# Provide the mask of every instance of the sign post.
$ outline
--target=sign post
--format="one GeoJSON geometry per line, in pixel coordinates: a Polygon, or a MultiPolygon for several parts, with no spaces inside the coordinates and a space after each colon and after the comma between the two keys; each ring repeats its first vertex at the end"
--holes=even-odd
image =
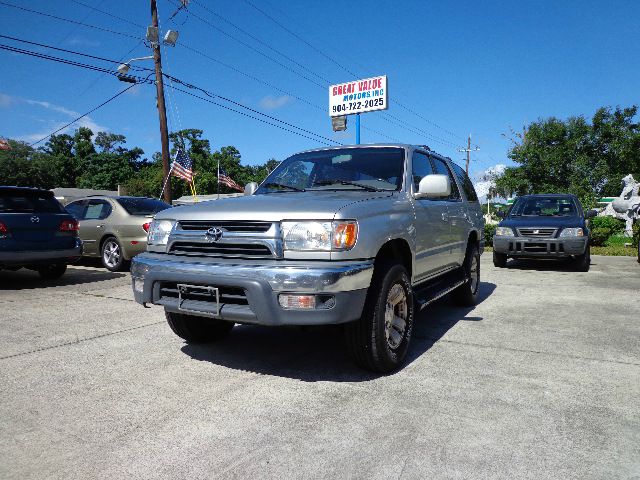
{"type": "Polygon", "coordinates": [[[379,76],[365,79],[352,81],[340,84],[332,85],[329,88],[329,113],[331,117],[350,115],[356,115],[356,144],[360,144],[360,114],[368,112],[387,109],[388,107],[387,84],[387,76],[379,76]]]}

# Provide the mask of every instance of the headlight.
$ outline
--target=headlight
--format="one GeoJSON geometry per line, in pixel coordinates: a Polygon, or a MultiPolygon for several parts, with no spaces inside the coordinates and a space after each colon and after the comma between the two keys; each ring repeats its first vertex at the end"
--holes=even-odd
{"type": "Polygon", "coordinates": [[[509,227],[497,227],[495,233],[496,236],[513,236],[513,230],[509,227]]]}
{"type": "Polygon", "coordinates": [[[149,226],[148,237],[147,241],[149,245],[166,245],[170,234],[176,222],[172,220],[153,220],[149,226]]]}
{"type": "Polygon", "coordinates": [[[358,226],[356,221],[306,221],[296,222],[286,221],[282,223],[282,231],[285,250],[306,251],[339,251],[350,250],[356,244],[358,232],[358,226]]]}
{"type": "Polygon", "coordinates": [[[584,236],[584,232],[582,228],[565,228],[560,232],[560,237],[582,237],[584,236]]]}

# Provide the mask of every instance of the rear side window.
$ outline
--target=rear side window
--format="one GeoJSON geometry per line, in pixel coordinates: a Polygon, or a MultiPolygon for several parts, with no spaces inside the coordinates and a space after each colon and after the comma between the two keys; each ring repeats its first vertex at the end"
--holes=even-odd
{"type": "Polygon", "coordinates": [[[452,163],[453,170],[460,183],[469,202],[477,202],[478,198],[472,182],[471,180],[464,170],[458,164],[452,163]]]}
{"type": "Polygon", "coordinates": [[[454,177],[444,161],[434,157],[430,157],[433,163],[434,169],[436,174],[447,175],[449,176],[451,184],[451,194],[449,198],[451,200],[459,200],[461,197],[454,177]]]}
{"type": "Polygon", "coordinates": [[[61,213],[64,211],[62,207],[52,194],[44,192],[12,191],[0,191],[0,213],[61,213]]]}
{"type": "Polygon", "coordinates": [[[170,205],[157,199],[129,197],[117,198],[117,201],[130,215],[138,215],[142,216],[153,215],[163,210],[170,208],[170,205]]]}

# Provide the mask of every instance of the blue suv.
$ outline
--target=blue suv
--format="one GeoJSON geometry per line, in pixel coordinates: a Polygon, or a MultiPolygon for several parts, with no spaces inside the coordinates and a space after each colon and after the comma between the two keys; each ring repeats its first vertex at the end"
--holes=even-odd
{"type": "Polygon", "coordinates": [[[54,279],[63,275],[68,264],[78,260],[82,253],[82,243],[78,236],[78,222],[63,208],[50,191],[23,187],[0,187],[0,269],[13,270],[24,268],[35,270],[45,279],[54,279]]]}

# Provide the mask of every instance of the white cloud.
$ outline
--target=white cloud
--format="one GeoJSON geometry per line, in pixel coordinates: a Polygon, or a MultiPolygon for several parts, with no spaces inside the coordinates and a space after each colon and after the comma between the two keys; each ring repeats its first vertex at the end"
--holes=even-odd
{"type": "Polygon", "coordinates": [[[506,167],[504,164],[497,164],[497,165],[490,167],[482,173],[477,176],[474,182],[474,187],[481,202],[485,202],[490,189],[495,187],[495,182],[497,178],[503,175],[506,167]]]}
{"type": "Polygon", "coordinates": [[[88,39],[81,37],[75,36],[64,42],[68,45],[73,46],[80,46],[95,47],[100,46],[100,42],[92,40],[88,40],[88,39]]]}
{"type": "Polygon", "coordinates": [[[79,113],[68,109],[64,107],[58,106],[45,101],[39,101],[27,99],[24,99],[25,102],[30,105],[35,105],[71,116],[76,117],[80,115],[79,113]]]}
{"type": "Polygon", "coordinates": [[[0,107],[6,108],[12,105],[14,101],[14,98],[8,95],[1,93],[0,94],[0,107]]]}
{"type": "Polygon", "coordinates": [[[270,110],[277,109],[282,107],[292,102],[293,98],[287,95],[276,97],[269,95],[260,100],[260,106],[265,109],[270,110]]]}

